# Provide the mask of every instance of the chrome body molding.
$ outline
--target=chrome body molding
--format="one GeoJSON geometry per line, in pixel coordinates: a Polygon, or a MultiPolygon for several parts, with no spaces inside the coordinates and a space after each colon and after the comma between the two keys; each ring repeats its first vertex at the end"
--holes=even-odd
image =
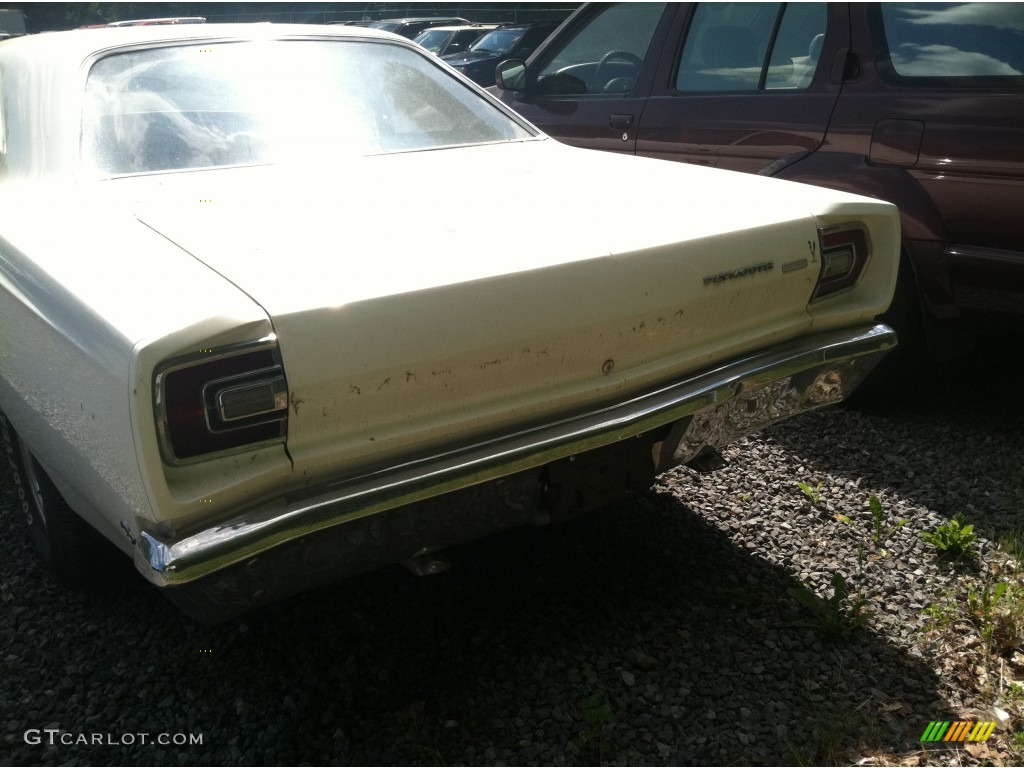
{"type": "MultiPolygon", "coordinates": [[[[812,335],[710,369],[642,395],[566,419],[337,482],[300,497],[282,497],[258,506],[233,519],[180,538],[162,537],[156,527],[141,530],[135,557],[136,566],[154,585],[170,587],[168,596],[193,581],[200,590],[204,582],[225,589],[217,573],[259,571],[274,549],[301,549],[300,563],[323,562],[316,557],[317,536],[327,534],[336,541],[350,523],[485,483],[512,485],[511,475],[539,478],[538,468],[557,460],[614,445],[625,439],[648,435],[656,472],[693,459],[706,447],[719,447],[782,418],[843,400],[896,342],[895,332],[880,324],[812,335]]],[[[267,587],[274,579],[261,571],[259,590],[233,590],[230,603],[250,605],[267,601],[267,587]]],[[[428,551],[467,537],[451,531],[434,536],[425,533],[416,551],[428,551]]],[[[522,510],[524,505],[498,492],[509,509],[522,510]]],[[[341,561],[332,565],[341,576],[353,570],[341,561]]],[[[277,574],[289,581],[302,578],[300,573],[277,574]]],[[[360,570],[385,563],[360,563],[360,570]]],[[[521,513],[513,522],[530,522],[521,513]]],[[[499,530],[506,524],[495,524],[489,528],[499,530]]]]}

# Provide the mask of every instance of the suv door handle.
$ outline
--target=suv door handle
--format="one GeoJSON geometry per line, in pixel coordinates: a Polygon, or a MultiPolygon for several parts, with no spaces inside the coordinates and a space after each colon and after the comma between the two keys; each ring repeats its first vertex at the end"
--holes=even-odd
{"type": "Polygon", "coordinates": [[[629,129],[633,123],[634,116],[630,114],[612,114],[610,117],[609,124],[611,128],[618,129],[629,129]]]}

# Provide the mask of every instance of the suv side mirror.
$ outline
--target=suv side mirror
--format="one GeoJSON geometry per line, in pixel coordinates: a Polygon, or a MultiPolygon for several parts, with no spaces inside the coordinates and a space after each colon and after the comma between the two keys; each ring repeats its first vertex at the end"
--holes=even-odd
{"type": "Polygon", "coordinates": [[[502,62],[496,67],[495,78],[497,87],[503,90],[512,91],[524,91],[526,88],[526,65],[524,61],[520,59],[509,59],[502,62]]]}

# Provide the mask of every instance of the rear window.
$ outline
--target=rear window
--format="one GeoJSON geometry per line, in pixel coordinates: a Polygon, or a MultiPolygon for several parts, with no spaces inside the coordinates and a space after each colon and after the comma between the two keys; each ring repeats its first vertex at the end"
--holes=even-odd
{"type": "Polygon", "coordinates": [[[101,174],[120,174],[232,165],[298,162],[322,163],[354,156],[524,139],[532,133],[433,63],[433,57],[403,46],[377,42],[295,40],[182,45],[115,54],[99,60],[90,71],[87,82],[82,137],[82,157],[101,174]]]}
{"type": "Polygon", "coordinates": [[[887,3],[880,3],[880,19],[888,56],[887,61],[880,62],[882,72],[891,80],[928,84],[1005,82],[1017,78],[1024,85],[1024,4],[1008,2],[982,3],[887,3]]]}

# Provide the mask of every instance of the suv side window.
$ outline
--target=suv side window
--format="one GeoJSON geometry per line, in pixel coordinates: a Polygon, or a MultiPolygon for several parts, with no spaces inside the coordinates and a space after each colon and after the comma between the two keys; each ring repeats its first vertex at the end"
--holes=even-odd
{"type": "Polygon", "coordinates": [[[1019,3],[970,3],[954,5],[933,3],[894,3],[880,3],[884,35],[890,58],[883,70],[889,79],[920,78],[919,84],[943,84],[943,78],[1024,77],[1024,6],[1019,3]]]}
{"type": "Polygon", "coordinates": [[[817,66],[827,25],[827,8],[825,3],[702,3],[698,5],[684,46],[675,81],[675,89],[682,92],[704,92],[708,91],[747,92],[769,89],[804,89],[809,86],[817,66]]]}
{"type": "Polygon", "coordinates": [[[666,3],[640,3],[627,2],[607,4],[536,73],[538,94],[571,96],[593,94],[613,94],[620,95],[631,92],[634,88],[653,36],[666,7],[666,3]]]}

